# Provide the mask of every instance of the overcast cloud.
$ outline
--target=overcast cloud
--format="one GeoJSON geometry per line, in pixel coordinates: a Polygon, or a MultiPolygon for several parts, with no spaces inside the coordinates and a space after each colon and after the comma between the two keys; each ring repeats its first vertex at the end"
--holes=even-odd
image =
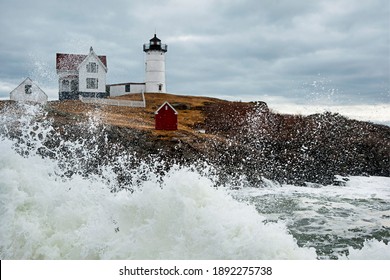
{"type": "Polygon", "coordinates": [[[287,105],[309,111],[317,106],[352,106],[369,105],[373,107],[390,108],[390,2],[386,0],[321,0],[317,1],[299,0],[246,0],[228,1],[216,0],[164,1],[144,0],[140,1],[124,0],[98,1],[0,0],[0,98],[8,98],[10,93],[27,75],[38,83],[51,99],[58,99],[57,76],[55,70],[55,54],[59,52],[87,54],[91,45],[98,55],[106,55],[108,60],[108,83],[128,82],[144,82],[144,56],[141,45],[148,42],[156,30],[159,38],[168,45],[168,52],[166,56],[167,90],[173,93],[189,95],[205,95],[238,100],[264,100],[271,106],[282,108],[287,105]]]}

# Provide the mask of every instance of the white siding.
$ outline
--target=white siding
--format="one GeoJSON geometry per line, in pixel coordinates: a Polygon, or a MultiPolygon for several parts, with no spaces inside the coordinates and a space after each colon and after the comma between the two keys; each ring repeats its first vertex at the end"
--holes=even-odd
{"type": "Polygon", "coordinates": [[[90,55],[80,64],[79,69],[79,91],[82,92],[105,92],[106,90],[106,70],[100,60],[96,55],[91,55],[91,52],[90,55]],[[98,88],[87,88],[87,78],[90,78],[97,79],[98,83],[98,88]],[[99,66],[98,67],[97,73],[91,73],[87,71],[87,65],[91,62],[95,63],[99,66]]]}
{"type": "Polygon", "coordinates": [[[166,93],[165,72],[165,53],[160,51],[148,51],[145,56],[146,56],[145,61],[145,82],[146,86],[145,88],[145,92],[161,92],[166,93]]]}
{"type": "Polygon", "coordinates": [[[10,99],[15,101],[26,102],[32,102],[44,104],[47,102],[48,98],[46,94],[34,83],[32,81],[30,78],[26,78],[21,84],[10,93],[10,99]]]}
{"type": "Polygon", "coordinates": [[[127,94],[132,94],[141,93],[145,91],[145,84],[131,84],[130,82],[130,91],[128,92],[126,92],[126,84],[110,85],[110,96],[112,97],[119,96],[127,94]]]}

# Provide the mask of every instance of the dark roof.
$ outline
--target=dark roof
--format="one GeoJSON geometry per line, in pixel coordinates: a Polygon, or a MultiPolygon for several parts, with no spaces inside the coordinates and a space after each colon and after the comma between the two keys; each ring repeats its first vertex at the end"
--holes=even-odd
{"type": "MultiPolygon", "coordinates": [[[[66,70],[70,71],[73,70],[77,70],[78,67],[81,63],[88,55],[71,54],[67,54],[57,53],[56,56],[56,69],[59,70],[66,70]]],[[[106,56],[98,56],[98,57],[104,65],[106,68],[107,66],[107,61],[106,56]]]]}
{"type": "Polygon", "coordinates": [[[154,36],[151,40],[150,38],[150,42],[161,42],[161,41],[156,35],[155,33],[154,36]]]}
{"type": "Polygon", "coordinates": [[[161,44],[161,40],[154,34],[154,37],[151,39],[150,40],[149,44],[144,44],[143,47],[144,52],[149,52],[147,51],[153,50],[167,52],[167,45],[165,44],[161,44]]]}

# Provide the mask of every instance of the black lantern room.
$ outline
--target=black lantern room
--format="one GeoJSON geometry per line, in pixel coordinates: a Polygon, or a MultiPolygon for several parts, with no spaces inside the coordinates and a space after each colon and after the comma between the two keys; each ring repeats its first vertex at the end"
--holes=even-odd
{"type": "Polygon", "coordinates": [[[151,38],[149,44],[144,44],[143,47],[144,52],[153,51],[158,51],[167,52],[167,45],[165,44],[161,44],[161,40],[158,38],[157,37],[155,33],[154,36],[152,39],[151,38]]]}

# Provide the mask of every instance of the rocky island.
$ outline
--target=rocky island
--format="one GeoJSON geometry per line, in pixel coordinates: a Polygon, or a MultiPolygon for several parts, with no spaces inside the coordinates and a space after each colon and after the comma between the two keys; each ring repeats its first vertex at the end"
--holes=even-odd
{"type": "MultiPolygon", "coordinates": [[[[100,168],[121,155],[132,155],[131,163],[116,170],[119,182],[125,185],[129,175],[124,169],[133,167],[143,163],[158,164],[158,168],[164,172],[175,164],[201,167],[205,164],[213,167],[220,184],[236,179],[260,186],[264,178],[282,183],[303,185],[308,184],[343,184],[339,176],[360,175],[390,176],[390,127],[376,124],[349,119],[338,114],[326,113],[306,116],[281,114],[274,112],[263,102],[232,102],[214,98],[176,95],[160,93],[145,93],[146,108],[136,108],[83,103],[77,100],[50,101],[42,109],[45,113],[41,120],[50,120],[51,132],[44,137],[42,146],[37,151],[43,156],[58,157],[58,152],[52,151],[61,151],[62,157],[73,157],[77,151],[69,151],[64,143],[67,141],[80,143],[92,153],[76,164],[63,176],[71,176],[75,173],[90,174],[102,172],[100,168]],[[166,100],[178,111],[178,130],[172,131],[155,130],[154,121],[154,112],[166,100]],[[91,130],[91,119],[95,119],[91,130]]],[[[0,109],[2,113],[17,107],[17,103],[9,101],[0,101],[0,109]]],[[[21,137],[16,124],[9,126],[8,133],[15,138],[21,137]]],[[[136,95],[126,95],[115,98],[129,100],[137,99],[136,95]]]]}

